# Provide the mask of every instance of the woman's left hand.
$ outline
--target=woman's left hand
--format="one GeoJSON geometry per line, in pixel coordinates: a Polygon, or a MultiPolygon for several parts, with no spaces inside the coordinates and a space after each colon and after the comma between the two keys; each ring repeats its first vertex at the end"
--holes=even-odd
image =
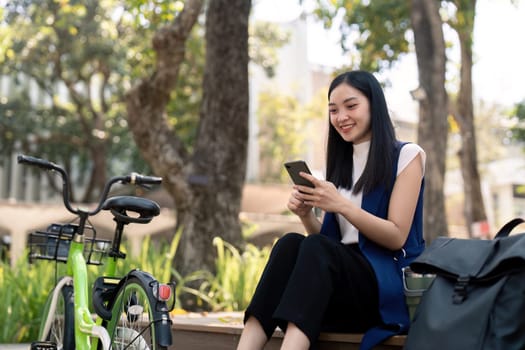
{"type": "Polygon", "coordinates": [[[314,186],[313,188],[307,186],[295,185],[294,188],[298,190],[300,199],[307,205],[319,208],[326,212],[338,212],[347,201],[342,197],[333,183],[326,181],[320,180],[309,174],[301,172],[300,175],[311,182],[314,186]]]}

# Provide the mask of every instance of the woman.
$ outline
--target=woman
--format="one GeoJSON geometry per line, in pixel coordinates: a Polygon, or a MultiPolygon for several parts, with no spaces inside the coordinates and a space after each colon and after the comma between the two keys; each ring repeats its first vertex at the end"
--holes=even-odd
{"type": "Polygon", "coordinates": [[[326,175],[327,182],[305,173],[300,175],[314,184],[313,188],[295,185],[287,207],[299,217],[309,236],[292,233],[285,235],[276,242],[250,304],[245,312],[245,326],[237,349],[262,349],[277,325],[286,332],[281,349],[302,349],[315,348],[320,331],[349,332],[366,332],[361,347],[366,350],[390,336],[408,330],[409,319],[402,286],[402,268],[408,265],[425,248],[422,233],[422,205],[425,152],[417,145],[397,142],[381,86],[372,74],[364,71],[351,71],[337,76],[330,85],[328,94],[329,126],[326,175]],[[312,210],[315,206],[325,212],[322,224],[318,220],[312,210]]]}

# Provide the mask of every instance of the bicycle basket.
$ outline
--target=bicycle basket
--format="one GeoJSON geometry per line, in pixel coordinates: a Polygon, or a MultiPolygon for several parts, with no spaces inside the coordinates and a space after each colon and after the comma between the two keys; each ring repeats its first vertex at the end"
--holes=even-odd
{"type": "MultiPolygon", "coordinates": [[[[78,230],[78,225],[73,223],[63,224],[52,223],[46,230],[33,232],[29,234],[28,240],[29,254],[29,262],[32,263],[35,259],[46,260],[53,260],[65,263],[67,260],[71,241],[78,230]]],[[[103,259],[107,254],[111,244],[111,240],[97,239],[95,230],[92,226],[86,225],[84,231],[84,254],[87,264],[96,265],[101,265],[103,259]]]]}

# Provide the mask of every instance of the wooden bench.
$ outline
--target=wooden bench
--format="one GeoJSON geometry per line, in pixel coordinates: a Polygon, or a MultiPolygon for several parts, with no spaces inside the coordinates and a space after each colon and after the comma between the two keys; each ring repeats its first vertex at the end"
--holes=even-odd
{"type": "MultiPolygon", "coordinates": [[[[172,335],[173,333],[173,349],[182,350],[228,350],[235,349],[242,331],[242,313],[223,313],[195,314],[191,313],[184,315],[178,315],[173,318],[172,335]]],[[[363,334],[322,333],[319,338],[320,346],[320,350],[347,350],[358,349],[363,334]]],[[[405,336],[396,336],[389,339],[379,346],[374,349],[378,350],[398,350],[402,349],[405,341],[405,336]]],[[[277,329],[272,338],[264,348],[268,350],[279,350],[282,339],[284,333],[277,329]]]]}

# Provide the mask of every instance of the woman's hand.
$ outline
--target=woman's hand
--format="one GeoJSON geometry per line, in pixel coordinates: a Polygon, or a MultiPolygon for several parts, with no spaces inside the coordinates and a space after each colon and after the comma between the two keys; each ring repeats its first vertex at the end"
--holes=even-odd
{"type": "MultiPolygon", "coordinates": [[[[349,202],[342,197],[333,183],[320,180],[309,174],[301,172],[300,175],[311,182],[314,186],[313,188],[306,186],[294,185],[294,191],[292,195],[294,198],[294,204],[299,208],[306,207],[310,208],[315,207],[319,208],[326,212],[339,212],[344,205],[348,205],[349,202]]],[[[289,208],[293,211],[290,207],[290,201],[289,204],[289,208]]]]}
{"type": "Polygon", "coordinates": [[[304,200],[298,190],[294,188],[294,189],[291,194],[287,205],[288,209],[301,218],[303,218],[307,216],[307,215],[311,213],[313,207],[310,205],[305,204],[304,200]]]}

